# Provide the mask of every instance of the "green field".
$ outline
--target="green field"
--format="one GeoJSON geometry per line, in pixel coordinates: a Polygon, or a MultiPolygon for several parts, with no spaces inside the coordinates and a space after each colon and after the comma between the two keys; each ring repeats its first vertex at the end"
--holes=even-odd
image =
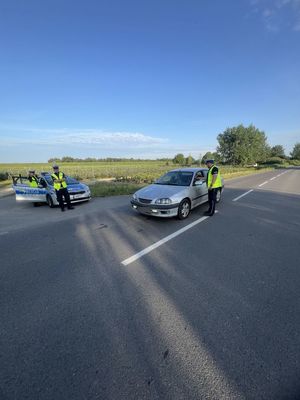
{"type": "MultiPolygon", "coordinates": [[[[165,172],[174,168],[178,168],[178,164],[174,164],[171,162],[152,160],[154,161],[134,161],[98,162],[78,162],[74,163],[70,162],[64,163],[60,163],[60,170],[64,172],[68,175],[72,176],[81,180],[87,180],[113,178],[117,180],[123,180],[135,182],[150,182],[158,177],[165,172]]],[[[30,168],[34,168],[38,174],[45,171],[52,172],[52,165],[47,163],[37,163],[23,164],[0,164],[0,173],[7,173],[11,176],[20,174],[26,176],[30,168]]],[[[252,173],[258,170],[254,168],[223,166],[221,168],[223,176],[252,173]]]]}
{"type": "MultiPolygon", "coordinates": [[[[103,196],[133,193],[137,188],[152,182],[164,173],[171,169],[178,168],[178,164],[174,164],[170,161],[146,160],[148,161],[127,160],[129,161],[100,162],[76,162],[59,163],[60,170],[69,175],[87,183],[91,186],[92,196],[103,196]],[[114,182],[105,181],[110,179],[114,182]]],[[[37,174],[48,171],[52,173],[52,164],[46,163],[35,163],[27,164],[0,164],[0,175],[8,174],[9,176],[18,175],[27,176],[29,169],[34,168],[37,174]]],[[[241,167],[221,166],[221,174],[226,179],[266,171],[267,168],[261,169],[241,167]]],[[[1,182],[0,188],[11,183],[11,179],[1,182]]]]}
{"type": "MultiPolygon", "coordinates": [[[[119,180],[137,181],[138,182],[144,181],[148,182],[156,178],[169,169],[174,167],[172,163],[169,165],[165,165],[168,163],[161,161],[121,161],[119,162],[74,162],[60,163],[59,165],[61,171],[80,180],[93,180],[111,178],[119,180]]],[[[52,173],[52,164],[45,163],[43,164],[0,164],[0,173],[4,173],[6,172],[10,175],[15,175],[20,174],[26,176],[30,168],[34,168],[37,173],[48,171],[52,173]]]]}

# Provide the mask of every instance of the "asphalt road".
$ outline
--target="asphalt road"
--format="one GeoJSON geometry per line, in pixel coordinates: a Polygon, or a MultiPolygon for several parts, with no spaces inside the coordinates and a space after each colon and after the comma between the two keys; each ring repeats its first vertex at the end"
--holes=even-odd
{"type": "Polygon", "coordinates": [[[17,204],[12,196],[0,199],[0,247],[1,255],[0,278],[0,400],[24,400],[161,399],[172,400],[215,399],[300,400],[300,256],[300,169],[289,169],[270,172],[228,181],[216,215],[202,220],[205,204],[193,211],[187,220],[149,218],[135,213],[129,206],[129,197],[99,198],[65,213],[43,206],[36,208],[29,204],[17,204]],[[121,262],[160,241],[161,245],[126,266],[121,262]],[[186,226],[186,231],[164,242],[165,238],[186,226]]]}

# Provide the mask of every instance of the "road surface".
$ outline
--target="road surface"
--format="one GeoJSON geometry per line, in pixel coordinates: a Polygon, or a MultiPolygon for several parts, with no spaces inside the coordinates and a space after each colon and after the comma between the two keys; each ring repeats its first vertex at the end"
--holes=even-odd
{"type": "Polygon", "coordinates": [[[1,252],[0,281],[0,400],[89,400],[154,399],[173,400],[214,399],[293,400],[300,399],[300,256],[300,169],[288,169],[269,172],[228,181],[217,214],[210,218],[203,218],[204,204],[193,211],[187,220],[157,219],[139,215],[130,208],[128,196],[94,199],[88,204],[77,205],[75,210],[64,212],[44,206],[34,207],[30,204],[17,204],[12,196],[0,199],[0,248],[1,252]]]}

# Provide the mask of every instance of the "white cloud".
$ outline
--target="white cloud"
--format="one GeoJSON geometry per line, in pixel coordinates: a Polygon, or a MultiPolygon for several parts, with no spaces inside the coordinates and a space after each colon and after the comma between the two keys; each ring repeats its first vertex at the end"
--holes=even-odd
{"type": "Polygon", "coordinates": [[[253,12],[261,16],[261,18],[266,29],[273,32],[278,32],[284,29],[290,29],[294,31],[300,31],[300,0],[250,0],[250,4],[253,10],[253,12]]]}
{"type": "Polygon", "coordinates": [[[271,17],[274,13],[274,11],[267,8],[267,10],[266,8],[263,12],[263,16],[266,18],[267,18],[271,17]]]}
{"type": "Polygon", "coordinates": [[[169,139],[149,136],[142,133],[132,132],[104,132],[97,130],[81,130],[59,129],[50,129],[26,128],[18,129],[14,128],[14,132],[18,132],[18,137],[12,137],[12,135],[3,138],[0,142],[7,144],[21,144],[44,145],[56,145],[60,144],[77,145],[104,145],[108,146],[121,145],[130,145],[134,146],[145,145],[155,145],[167,142],[169,139]],[[23,136],[19,136],[21,132],[23,136]]]}
{"type": "Polygon", "coordinates": [[[179,143],[174,141],[170,138],[152,136],[137,132],[106,132],[91,129],[75,130],[61,128],[56,129],[22,128],[10,127],[1,125],[0,131],[11,131],[11,135],[3,137],[0,132],[0,141],[2,149],[10,149],[11,154],[22,149],[26,153],[28,158],[35,156],[43,154],[43,158],[49,158],[55,156],[61,157],[67,155],[85,158],[89,156],[94,157],[127,157],[156,159],[154,158],[172,157],[178,153],[183,153],[186,157],[190,154],[195,158],[199,158],[200,154],[202,155],[208,151],[215,151],[214,146],[207,143],[205,147],[191,142],[187,144],[183,134],[182,139],[183,143],[179,143]]]}

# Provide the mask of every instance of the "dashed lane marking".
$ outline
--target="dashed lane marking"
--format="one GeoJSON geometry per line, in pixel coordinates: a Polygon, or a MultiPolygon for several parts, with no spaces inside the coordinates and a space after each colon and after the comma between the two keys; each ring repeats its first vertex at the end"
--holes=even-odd
{"type": "Polygon", "coordinates": [[[252,189],[248,191],[232,200],[232,201],[236,201],[245,196],[253,191],[253,189],[252,189]]]}
{"type": "Polygon", "coordinates": [[[270,181],[266,181],[261,184],[257,186],[260,187],[261,187],[268,183],[270,181]]]}

